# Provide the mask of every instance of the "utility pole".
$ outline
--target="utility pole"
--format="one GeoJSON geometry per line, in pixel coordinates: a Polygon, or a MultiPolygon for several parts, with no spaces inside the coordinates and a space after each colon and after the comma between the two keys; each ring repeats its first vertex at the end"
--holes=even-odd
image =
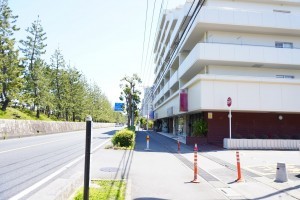
{"type": "Polygon", "coordinates": [[[146,127],[148,132],[148,127],[149,113],[149,105],[147,101],[147,122],[146,127]]]}
{"type": "Polygon", "coordinates": [[[134,92],[134,86],[135,86],[133,83],[132,88],[131,103],[131,112],[132,116],[130,117],[132,117],[131,122],[132,120],[131,125],[132,126],[134,126],[134,98],[133,100],[134,92]]]}

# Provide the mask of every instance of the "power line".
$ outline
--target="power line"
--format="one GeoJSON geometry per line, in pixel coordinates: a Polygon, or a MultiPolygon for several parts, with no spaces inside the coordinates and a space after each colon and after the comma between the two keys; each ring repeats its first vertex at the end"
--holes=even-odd
{"type": "Polygon", "coordinates": [[[146,13],[145,21],[144,32],[143,46],[142,50],[142,54],[141,67],[141,74],[142,76],[143,69],[143,65],[144,51],[145,39],[147,24],[147,17],[148,13],[147,15],[148,11],[148,0],[147,0],[146,13]]]}
{"type": "MultiPolygon", "coordinates": [[[[152,13],[151,24],[150,28],[150,32],[148,41],[147,50],[145,64],[145,72],[144,70],[145,76],[143,77],[147,77],[148,70],[147,67],[149,51],[149,46],[152,33],[152,29],[153,21],[154,13],[156,5],[156,0],[154,2],[152,13]]],[[[146,80],[146,79],[147,78],[143,79],[146,80]]]]}
{"type": "MultiPolygon", "coordinates": [[[[151,54],[149,62],[146,62],[147,67],[145,67],[145,71],[146,75],[144,76],[148,77],[144,79],[146,80],[146,79],[148,80],[144,82],[146,83],[150,82],[149,81],[150,76],[146,76],[151,69],[151,63],[153,60],[152,61],[153,55],[153,51],[155,44],[155,38],[156,38],[159,31],[159,29],[158,31],[160,25],[159,22],[163,8],[165,1],[166,0],[162,0],[161,3],[160,10],[158,16],[155,34],[152,46],[151,54]]],[[[154,17],[152,14],[152,20],[151,25],[153,21],[153,17],[154,17]]],[[[150,41],[151,34],[149,37],[149,43],[150,41]]],[[[168,2],[167,0],[166,8],[167,8],[168,2]]],[[[147,51],[147,55],[148,57],[148,53],[147,51]]],[[[153,12],[154,14],[154,9],[153,12]]]]}
{"type": "MultiPolygon", "coordinates": [[[[206,0],[201,0],[200,2],[199,0],[194,10],[191,18],[188,23],[188,24],[184,29],[183,33],[180,37],[179,41],[178,42],[175,46],[174,49],[166,62],[166,63],[168,66],[164,71],[160,77],[159,79],[161,80],[166,71],[169,67],[172,59],[176,51],[176,54],[182,45],[182,41],[184,41],[187,35],[187,34],[192,26],[191,22],[192,20],[192,24],[193,23],[196,17],[200,11],[205,1],[206,0]],[[188,31],[187,29],[188,27],[188,31]],[[184,39],[183,37],[184,35],[184,39]],[[180,43],[180,47],[179,45],[180,43]]],[[[155,86],[155,90],[157,87],[157,83],[155,86]]],[[[178,37],[179,33],[179,31],[177,35],[178,37]]],[[[194,0],[193,3],[194,5],[194,0]]]]}
{"type": "MultiPolygon", "coordinates": [[[[193,2],[184,18],[184,19],[180,25],[180,26],[177,33],[176,32],[176,36],[174,40],[175,40],[175,44],[172,52],[172,49],[170,49],[170,53],[171,55],[166,57],[166,58],[162,65],[166,63],[171,59],[175,51],[178,46],[181,39],[184,33],[180,36],[180,31],[185,23],[188,17],[193,6],[194,6],[195,0],[193,0],[193,2]]],[[[166,68],[163,73],[164,74],[167,69],[168,68],[166,68]]],[[[184,32],[186,28],[187,27],[185,27],[184,32]]],[[[199,1],[198,2],[199,4],[199,1]]],[[[170,46],[171,48],[171,45],[170,46]]]]}

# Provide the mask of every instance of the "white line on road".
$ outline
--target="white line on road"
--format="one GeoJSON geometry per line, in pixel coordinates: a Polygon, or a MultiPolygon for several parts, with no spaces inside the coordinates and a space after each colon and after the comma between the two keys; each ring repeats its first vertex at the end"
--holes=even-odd
{"type": "Polygon", "coordinates": [[[41,143],[33,145],[22,147],[8,150],[4,151],[1,151],[0,154],[5,153],[7,153],[13,151],[24,149],[33,147],[40,146],[46,144],[52,143],[64,140],[68,140],[66,139],[59,139],[61,140],[56,140],[49,142],[41,143]]]}
{"type": "MultiPolygon", "coordinates": [[[[20,199],[31,192],[35,190],[42,185],[67,169],[81,160],[85,155],[86,154],[82,155],[76,159],[64,166],[40,181],[36,183],[30,187],[24,190],[18,194],[10,198],[10,200],[18,200],[20,199]]],[[[109,139],[99,145],[90,151],[93,152],[95,151],[104,145],[111,140],[109,139]]]]}

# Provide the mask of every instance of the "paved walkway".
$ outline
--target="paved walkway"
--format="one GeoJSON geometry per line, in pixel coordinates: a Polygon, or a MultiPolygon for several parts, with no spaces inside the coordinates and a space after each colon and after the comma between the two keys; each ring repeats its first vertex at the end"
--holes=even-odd
{"type": "Polygon", "coordinates": [[[294,199],[300,199],[300,151],[240,151],[241,163],[243,169],[242,173],[244,181],[239,183],[234,182],[237,176],[236,171],[235,151],[224,150],[213,146],[207,145],[199,147],[198,158],[198,179],[201,183],[189,183],[193,178],[193,147],[182,144],[180,153],[177,152],[177,138],[172,135],[162,135],[158,133],[147,131],[137,131],[135,151],[125,151],[105,149],[101,149],[93,154],[91,166],[91,175],[92,179],[124,179],[128,180],[128,184],[127,199],[173,199],[177,200],[192,199],[202,199],[206,200],[213,199],[283,199],[287,200],[294,199]],[[290,173],[289,176],[290,180],[286,183],[278,183],[274,182],[276,170],[276,162],[285,162],[290,173]],[[150,135],[150,150],[146,150],[146,136],[150,135]]]}

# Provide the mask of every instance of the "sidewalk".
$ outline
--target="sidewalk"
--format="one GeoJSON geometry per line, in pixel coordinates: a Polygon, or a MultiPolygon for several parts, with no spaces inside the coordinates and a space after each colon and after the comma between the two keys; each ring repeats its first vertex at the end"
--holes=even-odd
{"type": "MultiPolygon", "coordinates": [[[[224,183],[230,191],[238,194],[248,199],[300,199],[300,151],[282,151],[240,150],[241,165],[244,182],[240,183],[236,183],[233,181],[237,178],[236,167],[236,157],[235,155],[236,151],[232,150],[227,150],[209,145],[206,145],[199,147],[200,152],[198,154],[198,163],[199,168],[212,175],[217,178],[220,182],[224,183]],[[277,162],[286,163],[289,177],[289,181],[285,183],[278,183],[274,181],[276,176],[276,166],[277,162]]],[[[181,145],[182,153],[180,154],[191,161],[192,153],[188,153],[188,149],[192,150],[191,146],[184,145],[181,145]]],[[[162,137],[168,137],[174,140],[173,143],[178,139],[171,136],[173,135],[164,133],[162,137]]],[[[173,149],[178,148],[171,142],[168,144],[173,146],[173,149]]],[[[213,182],[207,181],[213,185],[213,182]]],[[[219,189],[217,185],[215,189],[219,189]]]]}
{"type": "Polygon", "coordinates": [[[136,145],[133,157],[131,169],[129,175],[131,182],[131,199],[187,199],[194,200],[198,199],[213,200],[228,199],[222,192],[214,190],[216,189],[208,183],[202,178],[198,176],[199,183],[190,183],[193,179],[193,171],[173,154],[168,151],[168,146],[161,145],[161,142],[165,142],[165,140],[170,140],[169,138],[163,137],[157,134],[143,131],[137,132],[136,145]],[[150,135],[150,150],[146,152],[146,134],[150,135]]]}
{"type": "Polygon", "coordinates": [[[241,158],[242,174],[245,181],[238,183],[234,182],[237,176],[235,169],[236,164],[235,155],[235,151],[226,150],[209,145],[199,147],[198,158],[198,180],[201,183],[190,183],[193,178],[193,163],[194,155],[192,146],[181,144],[181,150],[179,154],[177,151],[177,138],[172,135],[162,135],[156,132],[138,131],[137,133],[135,150],[129,151],[105,149],[100,149],[92,155],[91,174],[92,179],[127,179],[127,199],[170,199],[174,200],[197,199],[211,200],[216,199],[253,199],[257,200],[264,199],[283,199],[287,200],[294,199],[300,199],[300,152],[294,151],[240,151],[241,158]],[[279,160],[288,164],[288,170],[292,169],[294,173],[290,174],[290,181],[286,183],[278,183],[274,182],[275,176],[276,162],[279,160]],[[146,150],[146,136],[150,135],[150,150],[146,150]]]}

